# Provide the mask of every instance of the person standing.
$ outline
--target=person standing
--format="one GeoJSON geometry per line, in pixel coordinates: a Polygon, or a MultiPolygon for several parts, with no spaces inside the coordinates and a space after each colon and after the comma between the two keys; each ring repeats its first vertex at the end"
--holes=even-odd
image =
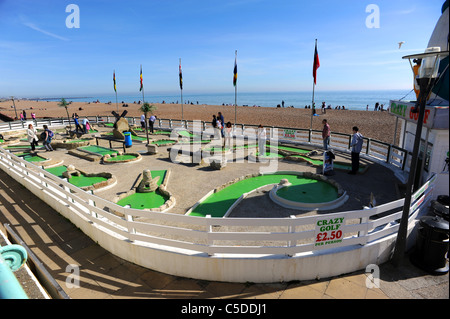
{"type": "Polygon", "coordinates": [[[83,130],[79,122],[78,115],[76,114],[75,113],[73,117],[76,129],[76,133],[78,134],[78,130],[81,130],[79,131],[83,132],[83,130]]]}
{"type": "Polygon", "coordinates": [[[213,115],[213,118],[211,123],[214,131],[214,139],[220,139],[220,122],[216,115],[213,115]]]}
{"type": "Polygon", "coordinates": [[[324,126],[322,132],[323,143],[323,147],[325,151],[328,150],[328,146],[330,142],[331,129],[330,128],[329,124],[328,124],[326,119],[325,118],[322,122],[322,123],[324,126]]]}
{"type": "Polygon", "coordinates": [[[221,125],[220,126],[222,139],[224,136],[224,124],[225,126],[224,118],[221,112],[218,112],[218,114],[217,118],[220,122],[221,125]]]}
{"type": "Polygon", "coordinates": [[[143,113],[140,118],[141,128],[144,129],[145,129],[145,116],[143,113]]]}
{"type": "Polygon", "coordinates": [[[266,133],[266,129],[260,124],[258,127],[258,146],[259,156],[265,156],[266,154],[266,140],[267,138],[266,133]]]}
{"type": "Polygon", "coordinates": [[[156,120],[157,117],[153,115],[149,118],[149,129],[152,134],[154,133],[154,124],[156,120]]]}
{"type": "Polygon", "coordinates": [[[225,130],[224,149],[228,148],[230,151],[232,148],[232,142],[231,144],[232,138],[232,126],[231,122],[227,122],[225,129],[225,130]]]}
{"type": "Polygon", "coordinates": [[[31,146],[32,151],[35,151],[35,148],[38,144],[38,139],[37,135],[36,130],[31,123],[28,125],[27,134],[27,139],[31,146]]]}
{"type": "Polygon", "coordinates": [[[347,174],[355,175],[358,173],[359,169],[359,159],[363,144],[363,137],[361,133],[359,133],[359,130],[357,126],[352,127],[353,133],[351,144],[350,146],[351,148],[351,154],[352,170],[347,174]]]}
{"type": "Polygon", "coordinates": [[[88,122],[87,118],[83,118],[82,122],[83,128],[83,133],[88,133],[87,128],[87,122],[88,122]]]}

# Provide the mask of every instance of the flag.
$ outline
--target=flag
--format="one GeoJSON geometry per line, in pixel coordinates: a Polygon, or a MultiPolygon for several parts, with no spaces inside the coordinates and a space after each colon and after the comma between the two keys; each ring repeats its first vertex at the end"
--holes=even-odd
{"type": "Polygon", "coordinates": [[[142,70],[142,66],[141,64],[140,71],[140,91],[142,91],[143,87],[143,81],[142,70]]]}
{"type": "Polygon", "coordinates": [[[317,70],[320,66],[319,58],[317,48],[317,41],[316,41],[314,57],[313,74],[314,80],[314,84],[316,84],[317,72],[317,70]]]}
{"type": "Polygon", "coordinates": [[[114,91],[117,92],[116,89],[116,83],[115,72],[114,70],[113,77],[114,91]]]}
{"type": "Polygon", "coordinates": [[[180,88],[182,91],[183,87],[182,72],[181,64],[181,60],[180,58],[179,71],[179,82],[180,88]]]}
{"type": "Polygon", "coordinates": [[[235,58],[234,72],[233,81],[233,85],[236,86],[237,82],[237,65],[236,56],[235,58]]]}

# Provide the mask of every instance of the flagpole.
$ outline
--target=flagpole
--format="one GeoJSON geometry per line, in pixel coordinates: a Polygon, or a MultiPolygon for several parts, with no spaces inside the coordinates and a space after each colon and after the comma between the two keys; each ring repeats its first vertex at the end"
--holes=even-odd
{"type": "Polygon", "coordinates": [[[318,64],[315,63],[318,62],[317,43],[317,39],[315,39],[315,52],[314,56],[313,75],[313,92],[312,96],[311,115],[310,130],[310,134],[311,134],[313,118],[313,116],[315,113],[315,104],[314,99],[315,101],[314,95],[315,95],[316,75],[317,69],[320,65],[320,63],[318,64]]]}
{"type": "MultiPolygon", "coordinates": [[[[237,78],[233,79],[236,81],[235,84],[235,119],[234,123],[236,126],[237,122],[237,78]]],[[[235,50],[235,69],[237,66],[237,50],[235,50]]],[[[236,74],[233,76],[236,77],[236,74]]]]}
{"type": "Polygon", "coordinates": [[[118,106],[117,92],[116,90],[115,94],[116,98],[116,103],[117,113],[119,111],[118,106]]]}
{"type": "Polygon", "coordinates": [[[315,83],[313,83],[313,90],[312,99],[311,114],[311,119],[310,128],[312,131],[312,125],[313,119],[314,109],[315,105],[314,107],[314,101],[315,87],[315,83]]]}
{"type": "MultiPolygon", "coordinates": [[[[181,98],[181,102],[182,118],[182,123],[183,125],[184,115],[184,110],[183,99],[183,95],[182,91],[183,93],[182,84],[182,78],[180,78],[180,86],[181,98]]],[[[179,60],[179,65],[180,69],[179,71],[181,76],[181,57],[179,60]]]]}

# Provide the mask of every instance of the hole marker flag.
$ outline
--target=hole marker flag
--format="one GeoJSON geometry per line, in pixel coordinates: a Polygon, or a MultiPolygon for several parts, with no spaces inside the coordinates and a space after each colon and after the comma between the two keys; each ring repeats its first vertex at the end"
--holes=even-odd
{"type": "Polygon", "coordinates": [[[142,68],[142,64],[140,67],[140,91],[142,91],[143,87],[143,81],[142,68]]]}
{"type": "Polygon", "coordinates": [[[317,70],[320,66],[319,58],[317,48],[317,41],[316,39],[315,50],[314,57],[313,74],[314,80],[314,84],[316,84],[317,72],[317,70]]]}

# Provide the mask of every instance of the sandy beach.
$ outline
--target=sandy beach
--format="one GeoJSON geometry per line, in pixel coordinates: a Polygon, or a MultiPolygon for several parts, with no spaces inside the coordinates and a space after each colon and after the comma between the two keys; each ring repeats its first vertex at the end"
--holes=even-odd
{"type": "MultiPolygon", "coordinates": [[[[352,126],[358,126],[361,133],[366,137],[393,144],[395,129],[395,117],[386,112],[343,110],[326,110],[326,114],[322,114],[320,109],[317,109],[318,116],[312,116],[312,130],[322,130],[322,120],[326,118],[333,132],[352,134],[352,126]]],[[[238,106],[236,110],[236,123],[282,127],[309,129],[311,124],[311,109],[291,108],[249,107],[238,106]]],[[[73,102],[68,107],[69,116],[76,112],[80,117],[87,116],[112,116],[112,110],[120,114],[125,110],[129,111],[127,116],[137,117],[141,115],[139,104],[129,103],[127,107],[122,107],[122,103],[116,104],[73,102]]],[[[188,120],[212,121],[212,115],[222,111],[226,122],[235,123],[235,107],[218,105],[183,105],[183,119],[188,120]]],[[[67,117],[65,108],[58,106],[59,101],[42,101],[16,100],[15,105],[18,114],[24,110],[27,114],[27,118],[31,118],[31,112],[35,113],[37,118],[52,117],[67,117]]],[[[182,104],[167,104],[153,103],[156,107],[155,115],[162,119],[182,119],[182,104]]],[[[0,113],[15,118],[15,112],[12,100],[0,102],[0,113]]]]}

